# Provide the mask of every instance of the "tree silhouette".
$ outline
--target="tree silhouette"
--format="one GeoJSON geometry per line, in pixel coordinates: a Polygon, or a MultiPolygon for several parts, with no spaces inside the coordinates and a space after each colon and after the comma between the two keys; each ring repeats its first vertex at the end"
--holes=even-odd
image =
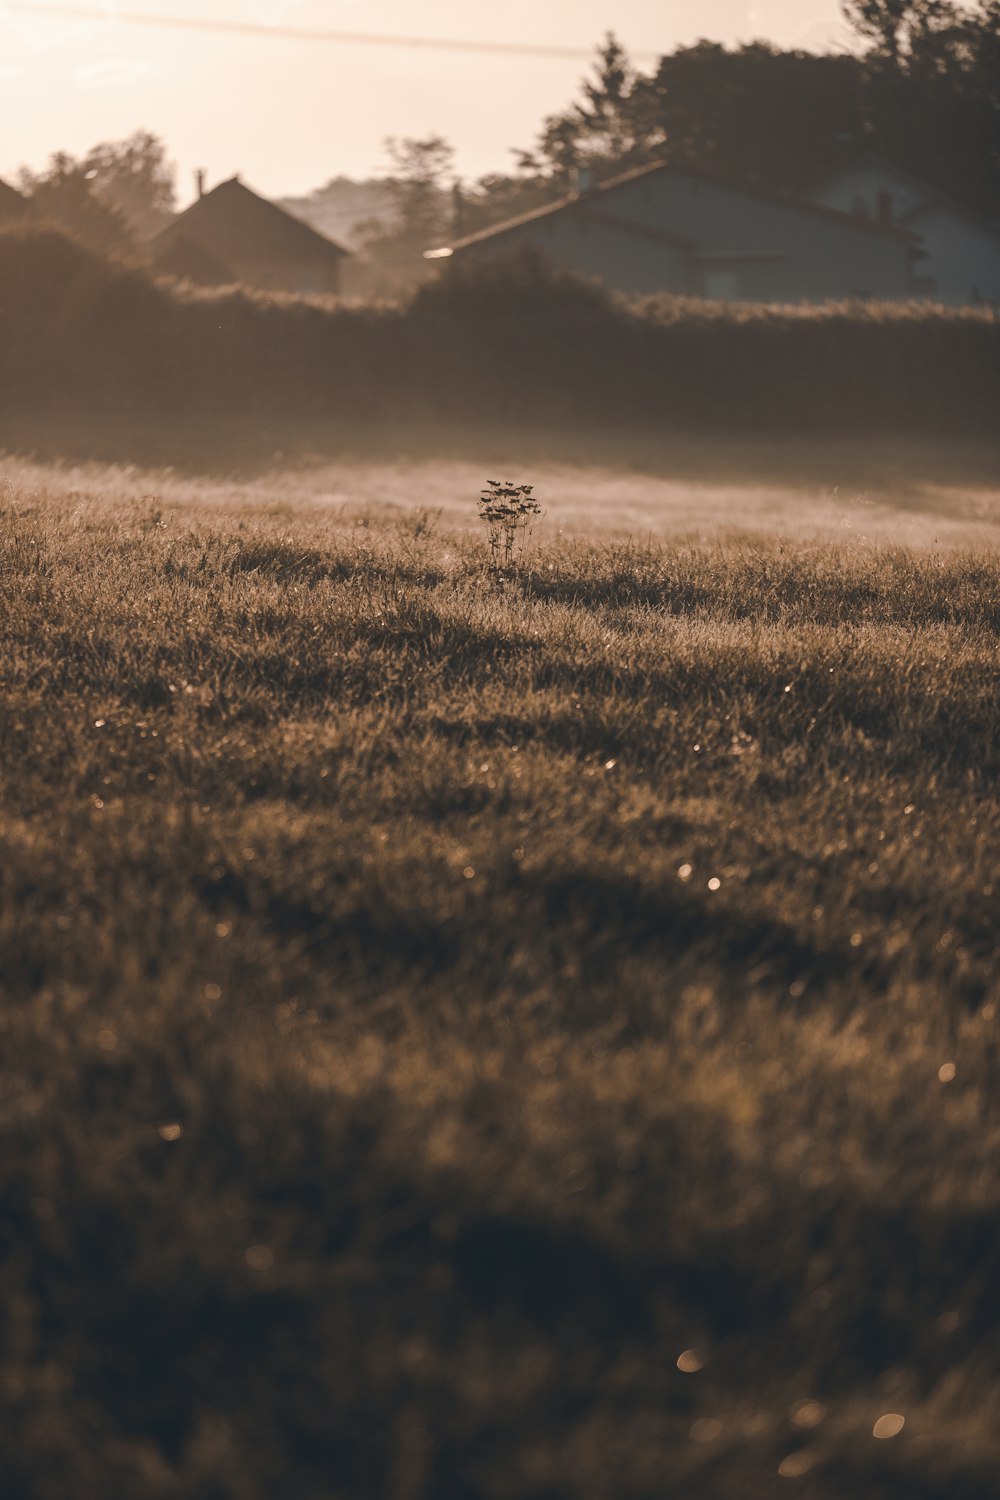
{"type": "Polygon", "coordinates": [[[130,252],[167,222],[174,206],[174,169],[166,160],[166,148],[155,135],[141,131],[121,141],[99,143],[80,160],[64,152],[54,153],[46,169],[38,174],[22,167],[18,177],[22,189],[30,196],[39,214],[98,251],[120,254],[130,252]]]}
{"type": "Polygon", "coordinates": [[[125,214],[94,192],[93,180],[85,164],[60,151],[52,155],[46,170],[37,174],[23,167],[18,175],[20,187],[30,198],[40,218],[57,226],[91,248],[106,254],[128,254],[136,249],[125,214]]]}
{"type": "Polygon", "coordinates": [[[95,194],[119,210],[125,217],[133,233],[140,239],[147,239],[165,226],[175,208],[175,168],[168,161],[164,143],[152,133],[140,131],[121,141],[101,143],[87,153],[83,164],[95,194]]]}

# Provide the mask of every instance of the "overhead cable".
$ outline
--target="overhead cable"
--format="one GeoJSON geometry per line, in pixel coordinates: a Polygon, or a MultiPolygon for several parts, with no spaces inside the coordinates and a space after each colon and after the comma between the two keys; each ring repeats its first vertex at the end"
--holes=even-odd
{"type": "MultiPolygon", "coordinates": [[[[106,8],[40,3],[29,0],[0,0],[0,17],[9,12],[33,16],[38,19],[64,19],[111,24],[115,23],[269,39],[347,45],[357,45],[560,60],[589,60],[593,55],[593,49],[559,45],[355,32],[190,16],[171,16],[158,12],[124,11],[110,5],[106,8]]],[[[632,55],[636,61],[657,61],[659,56],[651,52],[639,52],[632,55]]]]}

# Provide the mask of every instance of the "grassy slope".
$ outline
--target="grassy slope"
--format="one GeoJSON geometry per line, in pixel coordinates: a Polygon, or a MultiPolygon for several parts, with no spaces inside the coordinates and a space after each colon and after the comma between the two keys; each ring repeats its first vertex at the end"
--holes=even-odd
{"type": "Polygon", "coordinates": [[[0,1400],[6,1407],[0,1477],[5,1497],[268,1500],[771,1496],[790,1470],[789,1492],[816,1497],[991,1497],[1000,1453],[997,1034],[1000,711],[998,558],[798,545],[652,550],[560,544],[503,591],[487,584],[470,540],[414,524],[355,527],[315,511],[299,518],[39,494],[8,502],[0,519],[0,1175],[0,1400]],[[884,1412],[907,1417],[892,1442],[871,1437],[884,1412]],[[704,1368],[682,1374],[676,1358],[693,1348],[704,1368]]]}

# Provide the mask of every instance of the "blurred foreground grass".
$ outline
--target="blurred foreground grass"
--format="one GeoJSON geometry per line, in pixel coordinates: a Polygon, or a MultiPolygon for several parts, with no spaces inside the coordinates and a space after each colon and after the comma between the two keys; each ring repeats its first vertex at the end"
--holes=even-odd
{"type": "Polygon", "coordinates": [[[1000,1189],[998,1183],[1000,564],[996,555],[798,544],[655,548],[559,543],[502,590],[485,581],[481,545],[419,518],[364,527],[315,509],[298,518],[41,488],[6,498],[0,517],[0,1313],[1,1493],[36,1500],[507,1500],[809,1497],[993,1498],[1000,1455],[1000,1189]],[[890,1440],[872,1434],[889,1413],[906,1419],[890,1440]]]}

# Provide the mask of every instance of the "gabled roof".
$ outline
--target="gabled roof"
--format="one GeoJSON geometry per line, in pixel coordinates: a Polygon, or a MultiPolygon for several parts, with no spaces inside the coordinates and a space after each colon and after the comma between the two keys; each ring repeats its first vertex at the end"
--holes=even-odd
{"type": "Polygon", "coordinates": [[[0,180],[0,220],[19,219],[31,213],[32,209],[29,199],[1,179],[0,180]]]}
{"type": "Polygon", "coordinates": [[[909,171],[872,150],[865,150],[858,153],[841,166],[825,172],[809,184],[808,191],[815,192],[832,181],[848,176],[862,167],[870,167],[901,180],[913,191],[930,199],[936,195],[936,190],[909,171]]]}
{"type": "Polygon", "coordinates": [[[326,255],[337,261],[349,256],[349,251],[274,203],[261,197],[234,176],[201,196],[150,241],[150,252],[157,260],[183,239],[228,264],[230,259],[237,265],[251,245],[256,254],[262,249],[276,255],[326,255]]]}
{"type": "Polygon", "coordinates": [[[860,167],[870,166],[905,183],[921,199],[912,208],[899,215],[896,221],[900,226],[910,223],[932,207],[943,207],[996,237],[1000,232],[1000,226],[965,206],[949,195],[923,181],[908,170],[873,151],[864,151],[840,168],[828,172],[811,184],[810,191],[818,191],[825,185],[849,175],[860,167]]]}
{"type": "Polygon", "coordinates": [[[956,217],[974,225],[979,229],[994,238],[1000,240],[1000,225],[965,207],[943,193],[931,191],[930,196],[899,217],[898,222],[902,224],[914,224],[923,215],[933,209],[945,209],[956,217]]]}
{"type": "Polygon", "coordinates": [[[550,204],[502,222],[456,241],[450,248],[457,252],[557,214],[566,213],[597,220],[616,219],[618,226],[630,232],[660,237],[683,249],[692,249],[695,243],[682,236],[654,230],[614,216],[610,201],[618,188],[638,180],[669,174],[722,188],[745,197],[824,219],[863,232],[916,244],[918,237],[897,226],[859,220],[851,215],[803,199],[772,192],[738,186],[703,169],[661,162],[624,172],[586,191],[564,196],[550,204]]]}

